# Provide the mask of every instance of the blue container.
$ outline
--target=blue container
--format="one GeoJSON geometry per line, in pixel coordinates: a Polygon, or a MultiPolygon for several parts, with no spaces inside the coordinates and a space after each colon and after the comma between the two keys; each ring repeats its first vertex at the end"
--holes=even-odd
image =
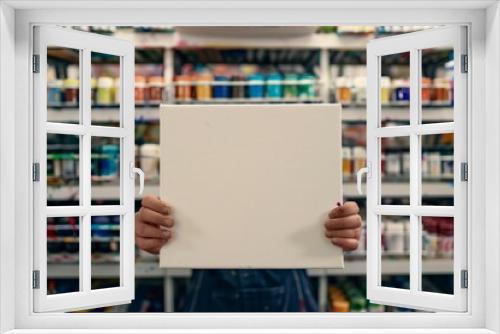
{"type": "Polygon", "coordinates": [[[119,160],[118,162],[119,150],[119,145],[113,144],[103,144],[102,147],[103,158],[100,161],[99,167],[100,171],[100,176],[108,178],[112,178],[118,176],[119,160]]]}
{"type": "Polygon", "coordinates": [[[260,99],[264,97],[264,78],[262,74],[257,73],[250,75],[248,78],[249,83],[248,90],[248,95],[250,99],[260,99]]]}
{"type": "Polygon", "coordinates": [[[277,73],[271,73],[268,75],[267,82],[267,97],[274,99],[280,99],[283,95],[283,82],[281,74],[277,73]]]}
{"type": "Polygon", "coordinates": [[[213,98],[218,99],[225,98],[229,98],[230,88],[228,84],[227,83],[229,79],[225,76],[219,75],[214,77],[214,81],[219,82],[226,82],[223,84],[218,85],[214,85],[213,90],[213,98]]]}

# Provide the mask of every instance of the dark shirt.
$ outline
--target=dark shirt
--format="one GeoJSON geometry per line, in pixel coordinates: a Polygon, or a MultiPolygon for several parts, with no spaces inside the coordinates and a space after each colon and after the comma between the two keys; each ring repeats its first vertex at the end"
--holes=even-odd
{"type": "Polygon", "coordinates": [[[194,270],[186,298],[181,302],[180,311],[189,312],[312,312],[318,310],[316,301],[311,291],[310,282],[305,270],[240,270],[194,270]]]}

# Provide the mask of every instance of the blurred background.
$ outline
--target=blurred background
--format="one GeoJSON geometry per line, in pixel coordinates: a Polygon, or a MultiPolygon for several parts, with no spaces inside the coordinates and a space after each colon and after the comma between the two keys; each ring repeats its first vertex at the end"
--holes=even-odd
{"type": "MultiPolygon", "coordinates": [[[[366,45],[371,39],[430,28],[418,26],[233,27],[135,27],[84,26],[72,28],[126,39],[135,42],[135,122],[136,163],[146,174],[146,193],[159,194],[159,103],[189,104],[222,103],[341,103],[343,123],[343,159],[344,199],[357,201],[365,220],[365,197],[356,193],[355,174],[366,163],[366,45]]],[[[382,312],[411,310],[368,303],[366,299],[366,237],[363,231],[359,250],[346,253],[346,269],[312,269],[307,271],[321,311],[382,312]]],[[[136,250],[136,298],[131,304],[92,310],[102,312],[174,312],[185,296],[191,271],[158,269],[158,257],[136,250]]],[[[453,218],[422,217],[423,291],[453,293],[453,218]]],[[[77,123],[79,115],[79,50],[51,47],[48,51],[48,121],[77,123]]],[[[453,121],[453,49],[426,49],[422,54],[422,123],[453,121]]],[[[78,291],[78,217],[48,218],[48,293],[78,291]]],[[[453,134],[422,136],[422,205],[453,205],[453,134]]],[[[48,135],[48,205],[72,205],[79,200],[78,177],[79,137],[70,135],[48,135]]],[[[382,125],[409,124],[409,53],[381,57],[380,93],[382,125]]],[[[120,58],[92,52],[92,124],[120,125],[119,93],[120,58]]],[[[92,289],[119,285],[119,217],[92,217],[92,289]]],[[[384,286],[409,288],[409,217],[382,217],[382,280],[384,286]]],[[[96,204],[119,204],[119,170],[120,144],[116,139],[92,137],[92,202],[96,204]]],[[[395,137],[382,140],[382,204],[409,204],[409,138],[395,137]]],[[[141,206],[137,198],[136,209],[141,206]]]]}

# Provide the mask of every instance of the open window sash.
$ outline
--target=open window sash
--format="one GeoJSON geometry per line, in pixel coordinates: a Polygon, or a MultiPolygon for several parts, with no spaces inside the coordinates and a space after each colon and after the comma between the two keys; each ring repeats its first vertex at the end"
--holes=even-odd
{"type": "Polygon", "coordinates": [[[131,42],[105,36],[63,28],[40,26],[34,28],[33,64],[34,154],[34,172],[38,175],[33,184],[34,195],[33,248],[33,282],[34,312],[59,311],[70,311],[128,303],[134,298],[134,165],[134,46],[131,42]],[[47,280],[48,267],[47,248],[47,218],[75,217],[79,219],[78,234],[79,262],[78,269],[79,287],[76,292],[60,293],[48,293],[47,280]],[[67,123],[48,121],[47,92],[48,75],[47,52],[49,48],[74,49],[79,56],[79,104],[74,108],[80,112],[75,122],[67,123]],[[79,182],[79,204],[68,206],[49,206],[47,200],[47,139],[49,134],[78,136],[79,140],[79,182]],[[107,55],[111,55],[120,60],[119,103],[120,125],[113,127],[93,125],[91,119],[91,52],[107,55]],[[91,245],[92,241],[91,220],[93,216],[120,216],[119,230],[119,249],[120,253],[119,284],[115,287],[92,289],[91,283],[92,273],[91,245]],[[93,137],[105,137],[115,140],[120,148],[118,169],[120,181],[118,185],[120,200],[118,205],[95,205],[91,200],[91,146],[93,137]]]}
{"type": "Polygon", "coordinates": [[[367,298],[374,303],[424,310],[443,311],[467,311],[467,182],[463,174],[467,161],[467,78],[468,66],[466,28],[458,26],[432,29],[390,37],[376,39],[369,42],[367,49],[368,88],[367,97],[367,292],[367,298]],[[422,229],[421,218],[426,216],[435,217],[452,217],[454,222],[453,233],[453,290],[450,294],[422,291],[422,229]],[[422,49],[438,49],[444,47],[451,49],[454,53],[452,70],[454,90],[453,121],[430,124],[422,121],[422,49]],[[453,134],[454,141],[453,162],[453,206],[422,205],[422,149],[421,136],[433,134],[453,134]],[[382,127],[381,81],[382,71],[382,57],[399,53],[409,53],[409,81],[410,91],[409,114],[409,125],[382,127]],[[409,289],[382,286],[382,216],[404,216],[409,218],[410,245],[409,274],[410,280],[409,289]],[[381,199],[382,167],[381,138],[392,138],[405,135],[410,141],[409,205],[383,205],[381,199]]]}

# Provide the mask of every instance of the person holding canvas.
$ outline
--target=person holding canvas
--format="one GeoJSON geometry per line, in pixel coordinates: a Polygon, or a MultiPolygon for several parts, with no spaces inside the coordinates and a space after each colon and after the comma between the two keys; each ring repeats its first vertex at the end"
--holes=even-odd
{"type": "MultiPolygon", "coordinates": [[[[284,269],[276,270],[250,270],[242,269],[234,270],[212,269],[210,270],[194,270],[187,296],[181,303],[180,311],[191,312],[313,312],[318,310],[315,299],[311,291],[309,279],[305,270],[284,269]]],[[[156,196],[146,195],[142,201],[140,210],[136,214],[136,243],[140,249],[154,254],[158,254],[162,246],[172,238],[174,225],[173,210],[156,196]]],[[[342,205],[340,203],[330,211],[325,223],[325,237],[330,239],[331,243],[347,251],[355,250],[358,246],[361,230],[361,219],[358,206],[355,202],[347,202],[342,205]]]]}

